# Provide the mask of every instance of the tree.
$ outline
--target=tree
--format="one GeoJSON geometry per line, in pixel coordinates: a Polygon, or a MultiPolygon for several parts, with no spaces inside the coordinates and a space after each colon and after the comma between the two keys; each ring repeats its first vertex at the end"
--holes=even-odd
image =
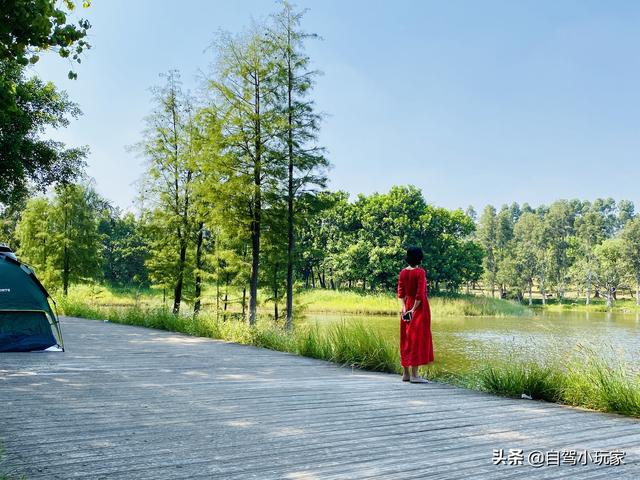
{"type": "Polygon", "coordinates": [[[281,11],[273,17],[275,25],[271,33],[277,68],[276,80],[278,85],[277,93],[280,113],[284,120],[279,136],[284,150],[281,154],[286,161],[287,174],[286,179],[287,221],[286,326],[289,330],[292,326],[293,312],[293,296],[295,241],[295,222],[297,198],[307,187],[316,185],[323,188],[327,180],[323,170],[328,164],[321,149],[316,144],[320,117],[314,110],[313,101],[308,98],[316,72],[309,69],[310,58],[304,53],[304,41],[318,36],[300,31],[300,24],[305,12],[295,12],[290,3],[284,0],[281,4],[281,11]]]}
{"type": "Polygon", "coordinates": [[[39,197],[31,199],[27,202],[26,206],[17,225],[15,234],[20,246],[18,253],[22,261],[30,265],[39,275],[44,284],[52,284],[55,278],[52,263],[50,259],[54,257],[56,247],[53,237],[54,233],[51,221],[52,215],[52,206],[46,198],[39,197]]]}
{"type": "Polygon", "coordinates": [[[460,244],[458,265],[462,282],[466,284],[466,290],[468,294],[470,291],[470,287],[474,286],[481,278],[483,273],[482,264],[484,252],[481,246],[476,241],[467,240],[460,244]]]}
{"type": "Polygon", "coordinates": [[[540,272],[540,251],[543,249],[541,236],[542,232],[542,222],[539,216],[530,212],[525,212],[519,218],[514,227],[513,252],[518,266],[518,270],[525,285],[528,295],[528,303],[532,306],[532,293],[534,281],[538,276],[540,272]]]}
{"type": "Polygon", "coordinates": [[[621,238],[623,242],[623,252],[628,268],[636,283],[636,305],[640,305],[640,216],[637,216],[628,221],[621,233],[621,238]]]}
{"type": "MultiPolygon", "coordinates": [[[[57,51],[62,58],[70,58],[80,64],[83,51],[91,47],[85,39],[91,24],[87,20],[81,19],[76,26],[67,22],[67,12],[74,10],[76,2],[71,0],[64,0],[63,4],[65,8],[61,8],[56,0],[0,0],[0,10],[2,14],[2,28],[0,28],[0,61],[9,61],[21,66],[36,63],[39,59],[37,52],[51,49],[57,51]]],[[[89,6],[91,1],[85,0],[81,3],[85,9],[89,6]]],[[[69,72],[69,78],[75,78],[76,74],[69,72]]]]}
{"type": "Polygon", "coordinates": [[[520,210],[518,205],[515,203],[510,206],[504,205],[496,217],[495,254],[494,252],[497,269],[496,270],[496,279],[499,284],[500,298],[506,297],[506,287],[513,278],[513,269],[510,265],[513,260],[510,250],[511,242],[513,234],[514,223],[520,214],[520,210]],[[506,267],[509,271],[502,276],[500,266],[506,267]]]}
{"type": "Polygon", "coordinates": [[[52,202],[42,198],[30,200],[17,228],[17,234],[20,244],[18,253],[24,261],[33,265],[41,274],[45,284],[62,286],[63,293],[66,297],[70,284],[97,278],[100,265],[100,239],[97,229],[97,214],[90,201],[93,194],[92,189],[79,185],[70,184],[59,186],[52,202]]]}
{"type": "Polygon", "coordinates": [[[487,204],[480,218],[477,230],[477,238],[484,251],[484,258],[483,262],[484,272],[483,280],[490,287],[491,295],[495,297],[495,287],[497,279],[498,264],[497,239],[497,228],[496,211],[493,206],[487,204]]]}
{"type": "Polygon", "coordinates": [[[67,126],[70,118],[77,118],[81,113],[77,105],[70,101],[65,92],[60,92],[50,83],[46,83],[35,77],[27,80],[24,75],[23,68],[12,62],[0,61],[0,210],[5,205],[17,204],[26,197],[32,187],[42,190],[50,184],[73,181],[83,165],[87,150],[83,148],[66,148],[63,143],[41,138],[42,132],[46,129],[55,129],[67,126]]]}
{"type": "Polygon", "coordinates": [[[279,177],[278,170],[279,165],[274,143],[277,139],[276,127],[279,119],[276,103],[274,83],[277,70],[273,60],[272,47],[265,40],[261,29],[256,28],[242,37],[234,38],[227,34],[221,35],[218,42],[219,55],[216,78],[210,80],[209,85],[217,98],[216,113],[222,123],[223,152],[219,176],[224,184],[223,191],[226,198],[230,199],[229,203],[238,203],[234,197],[242,196],[243,214],[235,220],[243,224],[248,221],[251,246],[251,269],[249,287],[249,324],[254,325],[256,321],[260,258],[264,189],[275,188],[279,177]]]}
{"type": "Polygon", "coordinates": [[[144,237],[140,223],[132,213],[123,214],[120,210],[116,209],[101,217],[99,223],[98,232],[102,240],[102,278],[111,285],[125,286],[130,285],[142,286],[148,284],[148,274],[145,266],[145,262],[148,256],[148,246],[144,237]]]}
{"type": "Polygon", "coordinates": [[[618,210],[617,223],[618,229],[624,228],[628,221],[632,220],[635,215],[635,208],[634,203],[628,200],[622,200],[618,202],[618,210]]]}
{"type": "Polygon", "coordinates": [[[546,241],[548,245],[548,254],[547,259],[548,277],[551,283],[555,288],[558,302],[562,302],[567,285],[569,266],[569,258],[568,254],[570,237],[573,235],[573,227],[575,215],[575,211],[566,200],[562,200],[553,203],[544,218],[544,224],[546,241]]]}
{"type": "Polygon", "coordinates": [[[57,245],[57,256],[53,258],[56,270],[60,271],[63,290],[63,294],[67,296],[69,284],[78,282],[95,277],[99,270],[99,237],[97,231],[97,223],[96,212],[90,207],[89,200],[90,190],[82,186],[69,184],[58,187],[52,208],[52,219],[55,233],[53,238],[57,245]]]}
{"type": "MultiPolygon", "coordinates": [[[[41,190],[52,184],[74,181],[86,155],[86,149],[68,149],[60,142],[41,139],[44,129],[64,127],[69,123],[69,117],[76,118],[80,113],[78,107],[68,100],[66,93],[60,92],[50,83],[45,83],[36,77],[25,79],[25,65],[37,63],[39,51],[56,50],[61,57],[70,58],[79,63],[82,52],[90,47],[85,38],[90,25],[87,20],[80,20],[77,26],[67,23],[67,12],[74,9],[75,1],[65,0],[62,7],[54,0],[0,0],[0,10],[2,17],[0,24],[0,213],[6,205],[15,205],[26,198],[32,186],[41,190]]],[[[76,74],[70,70],[69,77],[76,78],[76,74]]],[[[82,3],[86,8],[90,3],[86,1],[82,3]]]]}
{"type": "Polygon", "coordinates": [[[138,145],[149,164],[143,184],[143,198],[150,203],[150,208],[145,214],[150,250],[150,257],[147,262],[151,278],[156,283],[173,289],[173,313],[178,315],[183,296],[185,279],[188,275],[187,252],[192,234],[195,228],[193,210],[193,189],[195,173],[193,155],[194,128],[193,123],[193,108],[191,100],[182,92],[179,73],[174,70],[165,75],[165,85],[154,90],[154,109],[147,119],[148,126],[143,141],[138,145]]]}
{"type": "Polygon", "coordinates": [[[603,216],[594,210],[589,210],[586,214],[576,219],[575,226],[575,236],[577,243],[577,250],[579,259],[575,262],[580,276],[580,280],[586,281],[586,304],[589,305],[591,300],[591,292],[593,280],[593,271],[595,260],[595,247],[604,240],[606,235],[603,216]]]}
{"type": "Polygon", "coordinates": [[[601,290],[605,292],[608,308],[612,307],[615,294],[624,282],[626,272],[625,257],[625,246],[622,239],[614,238],[605,241],[595,249],[596,261],[594,280],[596,284],[601,290]]]}

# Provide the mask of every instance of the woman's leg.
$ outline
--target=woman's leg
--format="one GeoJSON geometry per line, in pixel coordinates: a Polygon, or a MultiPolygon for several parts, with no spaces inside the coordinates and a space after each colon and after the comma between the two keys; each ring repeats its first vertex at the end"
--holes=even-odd
{"type": "Polygon", "coordinates": [[[431,383],[430,381],[424,378],[420,377],[418,371],[418,367],[416,366],[412,366],[411,369],[411,373],[410,382],[413,383],[431,383]]]}
{"type": "Polygon", "coordinates": [[[403,371],[402,380],[404,381],[408,381],[410,378],[410,374],[409,367],[404,367],[403,365],[403,371]]]}

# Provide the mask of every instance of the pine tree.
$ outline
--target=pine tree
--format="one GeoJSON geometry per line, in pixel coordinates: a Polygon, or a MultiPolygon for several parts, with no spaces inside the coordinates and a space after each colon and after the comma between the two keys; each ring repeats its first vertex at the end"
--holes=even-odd
{"type": "Polygon", "coordinates": [[[320,115],[314,111],[314,104],[309,95],[318,72],[310,69],[310,59],[304,51],[305,40],[317,38],[317,35],[304,32],[299,28],[305,11],[296,12],[288,1],[282,1],[280,12],[273,16],[273,25],[270,34],[277,70],[278,109],[282,119],[278,133],[283,149],[281,154],[286,166],[287,238],[286,273],[286,328],[291,329],[293,316],[293,297],[295,241],[295,228],[299,195],[310,188],[317,186],[324,187],[326,180],[324,169],[329,165],[317,143],[320,115]]]}

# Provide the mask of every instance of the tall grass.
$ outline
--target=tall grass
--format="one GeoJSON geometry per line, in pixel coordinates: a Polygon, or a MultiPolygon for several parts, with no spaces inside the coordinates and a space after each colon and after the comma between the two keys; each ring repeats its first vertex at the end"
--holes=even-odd
{"type": "Polygon", "coordinates": [[[524,395],[537,399],[553,402],[561,402],[564,389],[564,377],[554,368],[533,363],[515,362],[505,362],[497,366],[492,365],[481,368],[477,373],[478,382],[481,389],[504,396],[520,398],[524,395]]]}
{"type": "Polygon", "coordinates": [[[532,398],[631,416],[640,417],[640,379],[637,373],[621,360],[619,355],[614,355],[605,347],[598,348],[579,345],[573,352],[565,352],[545,365],[533,360],[510,360],[499,365],[482,367],[477,372],[478,385],[480,389],[506,396],[519,398],[524,393],[532,398]]]}
{"type": "MultiPolygon", "coordinates": [[[[640,379],[637,372],[631,369],[621,361],[613,361],[609,358],[605,358],[608,349],[598,350],[590,346],[579,346],[573,362],[569,363],[566,373],[566,386],[563,401],[567,403],[605,411],[614,412],[640,417],[640,379]]],[[[620,358],[615,352],[609,351],[609,357],[620,358]]]]}
{"type": "MultiPolygon", "coordinates": [[[[431,379],[490,392],[505,396],[520,398],[524,394],[534,399],[554,402],[640,417],[640,380],[637,374],[621,361],[610,360],[601,349],[582,347],[572,352],[559,352],[555,358],[544,363],[515,356],[503,361],[487,359],[467,370],[461,370],[457,362],[447,362],[447,345],[439,345],[436,362],[424,368],[424,373],[431,379]]],[[[145,309],[140,307],[114,308],[87,305],[67,298],[61,305],[67,316],[107,320],[118,323],[148,327],[223,340],[275,350],[288,352],[367,370],[391,373],[401,372],[398,345],[362,322],[338,322],[321,329],[305,323],[289,333],[262,318],[254,328],[238,320],[222,321],[207,313],[196,316],[176,316],[164,309],[145,309]]]]}

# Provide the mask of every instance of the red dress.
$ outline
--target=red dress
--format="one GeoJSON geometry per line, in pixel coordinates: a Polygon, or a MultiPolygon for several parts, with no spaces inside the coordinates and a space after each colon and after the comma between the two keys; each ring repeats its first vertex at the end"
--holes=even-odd
{"type": "Polygon", "coordinates": [[[405,303],[408,310],[412,308],[415,300],[421,300],[419,307],[415,310],[411,322],[406,322],[400,318],[400,349],[401,363],[403,367],[424,365],[433,361],[434,357],[431,331],[430,327],[431,313],[427,297],[426,274],[422,268],[416,268],[410,269],[406,268],[401,271],[398,280],[398,298],[406,298],[405,303]]]}

